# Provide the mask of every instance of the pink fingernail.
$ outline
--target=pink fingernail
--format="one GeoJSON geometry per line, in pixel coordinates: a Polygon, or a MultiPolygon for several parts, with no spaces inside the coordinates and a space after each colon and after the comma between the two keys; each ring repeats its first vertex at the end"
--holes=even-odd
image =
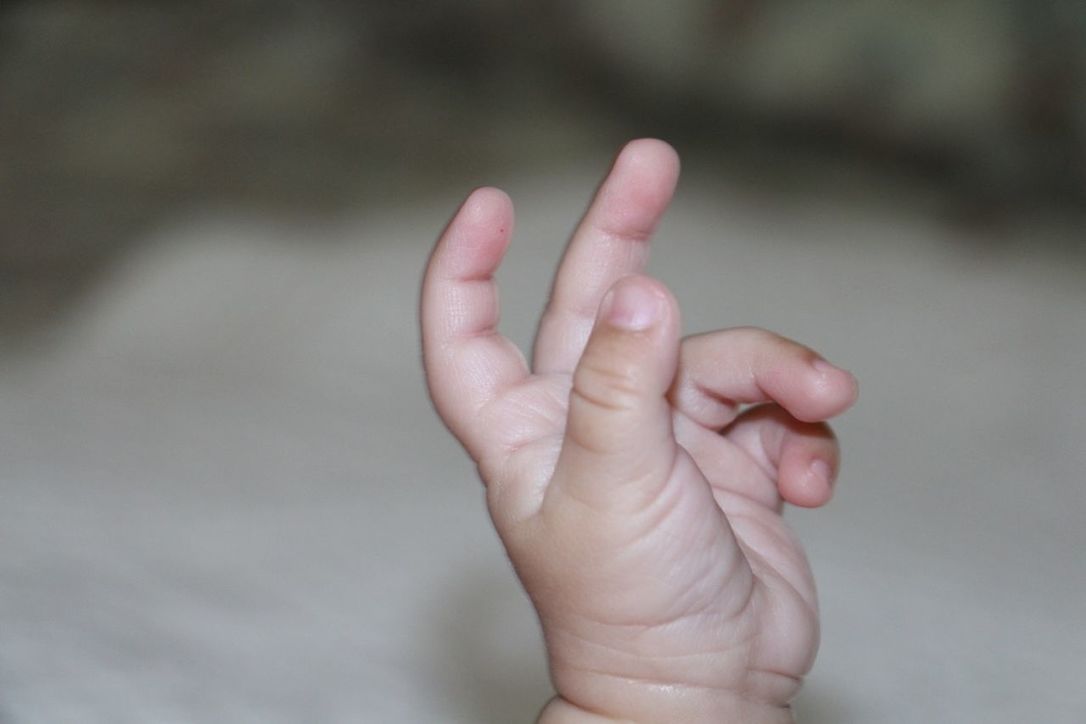
{"type": "Polygon", "coordinates": [[[832,468],[824,459],[814,459],[808,468],[811,475],[823,481],[828,485],[831,483],[832,473],[832,468]]]}
{"type": "Polygon", "coordinates": [[[840,368],[820,357],[816,357],[811,363],[812,367],[822,374],[833,372],[848,372],[840,368]]]}
{"type": "Polygon", "coordinates": [[[606,320],[615,327],[628,331],[645,331],[654,325],[660,318],[660,300],[658,296],[637,282],[629,281],[617,284],[608,294],[604,302],[606,320]]]}

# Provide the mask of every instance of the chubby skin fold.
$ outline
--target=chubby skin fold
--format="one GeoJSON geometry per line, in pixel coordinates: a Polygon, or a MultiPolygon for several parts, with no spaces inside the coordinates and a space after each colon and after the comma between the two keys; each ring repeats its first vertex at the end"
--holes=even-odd
{"type": "Polygon", "coordinates": [[[556,696],[540,717],[544,722],[791,721],[788,704],[814,659],[819,634],[815,587],[801,546],[779,516],[784,502],[815,508],[830,500],[839,460],[837,441],[825,421],[847,409],[857,398],[855,379],[808,348],[760,329],[735,328],[680,339],[680,313],[674,297],[661,282],[643,275],[651,237],[675,190],[680,168],[675,150],[661,141],[642,139],[624,147],[566,247],[540,324],[530,367],[524,355],[497,331],[499,312],[494,274],[512,239],[512,201],[498,189],[481,188],[470,194],[437,241],[422,284],[421,315],[424,361],[429,389],[439,415],[479,466],[492,518],[512,561],[541,618],[556,696]]]}

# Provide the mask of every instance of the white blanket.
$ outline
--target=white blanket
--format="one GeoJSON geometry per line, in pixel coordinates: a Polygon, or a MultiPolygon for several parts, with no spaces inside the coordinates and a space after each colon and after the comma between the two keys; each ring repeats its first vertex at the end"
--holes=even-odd
{"type": "MultiPolygon", "coordinates": [[[[418,278],[429,244],[456,202],[448,197],[362,219],[273,221],[194,212],[169,224],[108,280],[69,322],[29,352],[6,355],[0,378],[0,713],[3,724],[166,722],[528,722],[550,693],[533,616],[489,527],[472,468],[429,410],[419,371],[414,315],[418,278]]],[[[676,290],[689,331],[741,324],[765,325],[809,343],[860,377],[862,402],[837,425],[846,458],[836,500],[824,511],[788,513],[807,543],[821,589],[824,623],[822,654],[796,706],[801,723],[1079,723],[1086,712],[1086,478],[1086,264],[1021,242],[994,247],[954,237],[918,214],[873,206],[771,201],[708,182],[685,185],[655,245],[653,272],[676,290]]],[[[595,183],[595,171],[510,186],[521,220],[502,279],[508,333],[525,343],[566,233],[595,183]]]]}

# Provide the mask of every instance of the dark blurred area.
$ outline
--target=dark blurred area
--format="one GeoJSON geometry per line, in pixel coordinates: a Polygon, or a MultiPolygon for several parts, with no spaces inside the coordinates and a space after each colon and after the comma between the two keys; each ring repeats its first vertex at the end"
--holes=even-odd
{"type": "Polygon", "coordinates": [[[1086,4],[1070,1],[861,3],[782,0],[565,1],[369,2],[216,0],[203,2],[4,0],[0,7],[0,334],[17,335],[51,323],[78,300],[81,292],[163,218],[192,205],[250,208],[266,214],[331,214],[405,204],[436,189],[485,183],[512,169],[554,164],[616,146],[634,135],[660,135],[680,145],[688,165],[721,163],[739,171],[749,182],[801,191],[845,183],[905,186],[936,200],[932,208],[948,220],[993,229],[1021,214],[1079,215],[1086,196],[1086,4]]]}

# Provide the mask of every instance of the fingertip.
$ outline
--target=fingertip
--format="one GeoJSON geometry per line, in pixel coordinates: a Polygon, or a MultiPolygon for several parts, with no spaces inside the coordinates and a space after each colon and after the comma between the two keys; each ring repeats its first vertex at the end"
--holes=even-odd
{"type": "Polygon", "coordinates": [[[664,396],[674,380],[678,362],[680,315],[678,304],[671,292],[662,282],[644,275],[630,275],[620,279],[611,286],[601,303],[596,322],[582,359],[590,368],[612,370],[610,382],[639,380],[631,385],[651,396],[664,396]]]}
{"type": "Polygon", "coordinates": [[[851,407],[858,401],[860,394],[859,381],[853,373],[847,370],[838,369],[845,377],[845,385],[848,391],[846,409],[851,407]]]}
{"type": "Polygon", "coordinates": [[[809,396],[811,407],[807,415],[798,418],[808,422],[813,422],[826,420],[841,414],[850,408],[858,398],[858,383],[853,373],[831,364],[819,356],[810,361],[814,373],[809,396]]]}
{"type": "Polygon", "coordinates": [[[791,461],[787,469],[782,466],[779,490],[782,498],[792,505],[807,508],[817,508],[829,503],[833,494],[833,483],[836,476],[833,464],[820,457],[791,461]]]}
{"type": "Polygon", "coordinates": [[[440,237],[433,261],[435,271],[440,276],[461,281],[468,281],[488,279],[500,263],[510,241],[514,219],[512,201],[504,191],[493,187],[480,187],[469,193],[440,237]]]}
{"type": "Polygon", "coordinates": [[[674,377],[678,354],[678,307],[672,295],[662,283],[647,276],[631,275],[619,280],[608,290],[600,304],[595,325],[574,373],[574,390],[586,392],[584,396],[600,399],[612,393],[621,398],[631,394],[641,400],[664,396],[674,377]]]}
{"type": "Polygon", "coordinates": [[[652,234],[670,202],[676,187],[680,170],[678,155],[671,146],[655,139],[640,139],[629,143],[620,151],[602,188],[592,211],[593,225],[608,235],[626,240],[647,241],[652,234]]]}
{"type": "Polygon", "coordinates": [[[642,285],[628,283],[624,284],[616,284],[605,296],[601,306],[601,319],[621,330],[632,332],[646,331],[659,322],[662,312],[662,300],[642,285]]]}
{"type": "Polygon", "coordinates": [[[616,166],[649,167],[657,171],[671,170],[677,178],[680,168],[681,162],[677,151],[668,143],[659,139],[646,137],[629,141],[621,150],[616,160],[616,166]]]}
{"type": "Polygon", "coordinates": [[[680,159],[675,149],[665,142],[657,139],[645,138],[629,142],[620,152],[613,167],[612,176],[623,181],[624,194],[651,212],[650,218],[657,216],[669,202],[677,184],[681,169],[680,159]]]}
{"type": "Polygon", "coordinates": [[[601,302],[598,319],[622,331],[633,332],[642,332],[669,321],[677,314],[677,304],[667,287],[659,281],[644,275],[628,275],[615,282],[604,296],[601,302]]]}
{"type": "Polygon", "coordinates": [[[456,217],[457,222],[469,226],[488,225],[496,221],[500,222],[507,219],[511,222],[513,213],[513,205],[510,197],[503,190],[489,186],[483,186],[473,189],[464,200],[456,217]]]}

